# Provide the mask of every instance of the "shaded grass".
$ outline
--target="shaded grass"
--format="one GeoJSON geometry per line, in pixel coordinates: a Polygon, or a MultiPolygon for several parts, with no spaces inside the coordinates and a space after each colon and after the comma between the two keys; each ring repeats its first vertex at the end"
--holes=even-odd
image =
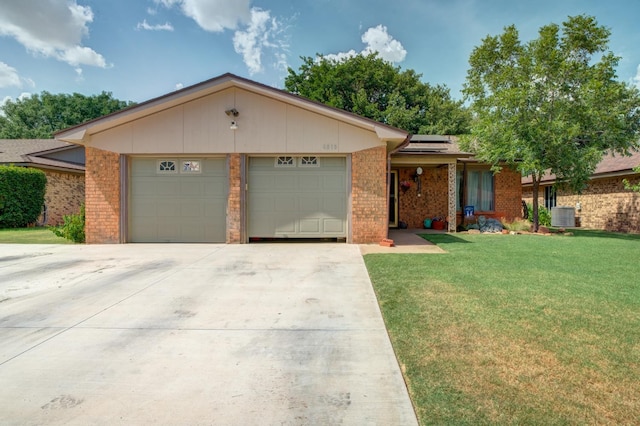
{"type": "Polygon", "coordinates": [[[445,255],[373,254],[364,257],[397,355],[403,370],[421,424],[634,424],[640,416],[640,256],[640,237],[581,231],[572,236],[428,234],[424,236],[449,252],[445,255]]]}
{"type": "Polygon", "coordinates": [[[40,227],[35,227],[33,228],[22,228],[0,229],[0,244],[74,244],[71,241],[61,237],[56,236],[53,232],[46,228],[40,227]]]}

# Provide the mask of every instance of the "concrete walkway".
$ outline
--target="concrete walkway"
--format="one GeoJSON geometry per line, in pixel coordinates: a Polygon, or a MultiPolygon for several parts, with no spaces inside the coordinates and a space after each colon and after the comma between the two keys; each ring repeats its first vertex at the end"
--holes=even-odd
{"type": "Polygon", "coordinates": [[[435,231],[427,229],[389,229],[389,239],[394,241],[394,247],[385,247],[378,244],[372,244],[360,245],[361,254],[382,253],[403,253],[428,254],[447,253],[436,245],[419,236],[418,234],[435,233],[445,233],[445,231],[435,231]]]}
{"type": "Polygon", "coordinates": [[[72,424],[309,425],[413,425],[417,422],[374,295],[358,246],[341,244],[158,245],[105,245],[101,246],[31,245],[0,245],[0,425],[72,424]]]}

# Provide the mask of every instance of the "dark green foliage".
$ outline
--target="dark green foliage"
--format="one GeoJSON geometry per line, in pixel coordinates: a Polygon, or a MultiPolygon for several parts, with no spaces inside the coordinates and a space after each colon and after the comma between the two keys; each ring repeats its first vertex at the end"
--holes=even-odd
{"type": "Polygon", "coordinates": [[[0,109],[0,139],[27,139],[52,138],[55,132],[117,111],[133,104],[132,103],[118,100],[112,97],[112,93],[104,92],[98,95],[88,96],[76,93],[72,94],[54,94],[44,91],[40,95],[35,94],[27,98],[7,101],[0,109]]]}
{"type": "MultiPolygon", "coordinates": [[[[539,225],[550,227],[551,225],[551,215],[550,211],[543,206],[539,205],[538,208],[538,215],[539,225]]],[[[533,204],[527,204],[527,208],[529,217],[533,217],[533,204]]]]}
{"type": "Polygon", "coordinates": [[[289,92],[387,124],[403,129],[415,134],[449,134],[456,135],[468,132],[470,117],[468,112],[461,102],[452,100],[448,88],[439,85],[435,87],[420,81],[421,75],[412,70],[402,70],[374,54],[359,55],[343,60],[332,60],[319,56],[318,58],[304,57],[298,73],[289,67],[289,74],[285,80],[285,88],[289,92]]]}
{"type": "Polygon", "coordinates": [[[0,228],[11,228],[24,227],[36,221],[42,211],[46,186],[46,177],[43,171],[37,169],[12,166],[0,166],[0,228]]]}
{"type": "Polygon", "coordinates": [[[85,209],[84,204],[81,207],[79,214],[72,214],[63,216],[64,225],[57,227],[50,227],[50,230],[56,235],[67,239],[77,243],[85,243],[85,209]]]}

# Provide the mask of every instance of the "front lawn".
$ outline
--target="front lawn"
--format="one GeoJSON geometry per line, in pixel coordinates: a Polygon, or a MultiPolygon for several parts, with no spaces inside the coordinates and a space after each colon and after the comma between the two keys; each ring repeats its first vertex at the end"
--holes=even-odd
{"type": "Polygon", "coordinates": [[[35,227],[33,228],[22,228],[0,229],[0,244],[12,243],[23,244],[74,244],[71,241],[61,237],[56,236],[53,232],[46,228],[40,227],[35,227]]]}
{"type": "Polygon", "coordinates": [[[446,250],[449,254],[369,254],[365,259],[391,338],[421,424],[546,424],[635,424],[640,417],[640,237],[600,232],[577,231],[575,236],[433,234],[424,236],[446,250]]]}

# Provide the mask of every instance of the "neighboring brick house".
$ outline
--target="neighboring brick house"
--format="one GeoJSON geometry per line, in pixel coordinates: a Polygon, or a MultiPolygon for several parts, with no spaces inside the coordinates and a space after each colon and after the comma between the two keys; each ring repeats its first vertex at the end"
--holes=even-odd
{"type": "Polygon", "coordinates": [[[38,221],[38,225],[58,225],[62,223],[64,215],[79,213],[81,205],[84,201],[84,190],[85,156],[83,147],[52,139],[26,139],[8,140],[0,140],[0,165],[11,165],[35,168],[44,171],[47,179],[44,210],[43,214],[38,221]]]}
{"type": "MultiPolygon", "coordinates": [[[[606,155],[598,165],[587,185],[580,195],[561,189],[554,191],[555,175],[547,174],[543,177],[539,190],[539,204],[550,209],[557,206],[574,207],[577,225],[586,228],[620,232],[627,232],[640,233],[640,194],[626,189],[622,179],[627,179],[632,184],[640,184],[640,175],[632,169],[640,165],[640,152],[634,152],[632,156],[606,155]]],[[[523,198],[528,204],[533,201],[531,177],[522,178],[523,198]]]]}
{"type": "Polygon", "coordinates": [[[330,239],[352,243],[377,243],[388,235],[388,207],[387,166],[390,153],[408,142],[407,132],[230,74],[221,76],[57,133],[57,139],[82,145],[86,150],[86,238],[89,243],[163,242],[213,242],[242,243],[275,238],[330,239]]]}
{"type": "Polygon", "coordinates": [[[441,218],[446,220],[449,231],[455,231],[457,226],[463,223],[464,207],[473,207],[474,216],[483,216],[511,221],[522,216],[520,174],[506,167],[501,172],[494,174],[488,164],[478,162],[471,153],[461,151],[455,137],[436,135],[414,135],[409,143],[391,156],[390,203],[390,226],[396,226],[403,221],[409,228],[423,228],[425,219],[441,218]]]}

